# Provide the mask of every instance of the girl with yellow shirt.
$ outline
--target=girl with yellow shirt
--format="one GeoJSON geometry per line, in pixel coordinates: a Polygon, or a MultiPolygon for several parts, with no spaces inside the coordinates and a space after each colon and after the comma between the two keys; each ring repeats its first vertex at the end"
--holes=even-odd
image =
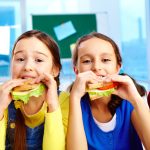
{"type": "Polygon", "coordinates": [[[59,49],[55,41],[49,36],[45,33],[37,30],[32,30],[24,33],[18,38],[14,46],[12,53],[11,68],[11,72],[12,78],[8,81],[2,84],[0,88],[0,150],[8,149],[19,150],[35,150],[33,149],[40,150],[42,149],[47,150],[65,150],[65,132],[64,127],[67,123],[67,115],[68,105],[66,99],[68,99],[68,94],[64,92],[59,92],[59,75],[61,68],[60,58],[59,53],[59,49]],[[21,101],[13,101],[11,92],[14,87],[22,85],[27,79],[33,79],[31,84],[38,83],[42,83],[46,86],[45,91],[41,96],[37,97],[31,96],[29,99],[28,103],[24,103],[21,101]]]}

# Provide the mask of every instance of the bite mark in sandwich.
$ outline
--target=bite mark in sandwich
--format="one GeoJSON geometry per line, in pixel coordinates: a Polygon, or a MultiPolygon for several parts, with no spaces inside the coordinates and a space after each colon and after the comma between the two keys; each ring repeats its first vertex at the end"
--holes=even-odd
{"type": "Polygon", "coordinates": [[[93,100],[97,99],[102,97],[109,96],[113,93],[118,84],[113,82],[103,83],[105,82],[100,82],[95,84],[90,83],[92,84],[87,84],[86,92],[88,92],[90,99],[93,100]]]}
{"type": "Polygon", "coordinates": [[[13,101],[14,100],[20,100],[24,102],[25,104],[28,103],[29,99],[31,96],[38,97],[42,95],[45,89],[45,85],[42,83],[35,84],[31,84],[31,80],[26,80],[28,81],[25,81],[23,85],[19,86],[16,87],[12,89],[11,93],[13,101]]]}

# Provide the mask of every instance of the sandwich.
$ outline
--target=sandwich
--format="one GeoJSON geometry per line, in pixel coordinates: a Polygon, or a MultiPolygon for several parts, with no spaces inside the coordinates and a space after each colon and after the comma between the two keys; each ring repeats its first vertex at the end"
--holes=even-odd
{"type": "Polygon", "coordinates": [[[116,87],[117,89],[117,83],[113,82],[100,82],[96,83],[91,83],[87,84],[86,92],[88,92],[90,99],[93,100],[103,97],[110,96],[115,90],[116,87]]]}
{"type": "Polygon", "coordinates": [[[23,101],[23,103],[27,104],[29,100],[29,99],[31,96],[38,97],[42,95],[45,89],[45,85],[42,83],[34,83],[36,84],[31,83],[32,81],[32,79],[30,79],[26,81],[23,84],[23,85],[18,86],[12,89],[11,93],[13,101],[14,100],[18,100],[23,101]]]}

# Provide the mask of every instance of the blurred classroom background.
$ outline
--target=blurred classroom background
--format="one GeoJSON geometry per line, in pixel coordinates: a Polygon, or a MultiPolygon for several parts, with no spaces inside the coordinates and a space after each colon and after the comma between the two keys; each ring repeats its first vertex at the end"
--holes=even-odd
{"type": "Polygon", "coordinates": [[[54,37],[59,44],[61,51],[61,59],[63,67],[61,73],[60,80],[61,78],[61,85],[60,87],[63,91],[75,78],[72,66],[71,57],[71,49],[77,38],[83,35],[92,31],[97,31],[105,34],[109,36],[119,45],[123,58],[123,66],[122,70],[132,76],[148,90],[150,90],[150,4],[149,0],[88,0],[0,0],[0,83],[1,83],[9,79],[11,75],[9,69],[10,69],[11,51],[14,43],[17,37],[22,33],[28,30],[35,29],[39,29],[46,32],[54,37]]]}

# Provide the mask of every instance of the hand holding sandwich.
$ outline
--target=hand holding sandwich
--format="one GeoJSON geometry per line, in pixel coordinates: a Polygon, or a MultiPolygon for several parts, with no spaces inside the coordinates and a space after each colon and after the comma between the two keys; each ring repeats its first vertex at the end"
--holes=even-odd
{"type": "Polygon", "coordinates": [[[108,96],[112,94],[115,90],[116,86],[117,88],[118,83],[116,82],[112,82],[108,77],[104,77],[98,76],[94,73],[91,71],[86,71],[88,72],[81,73],[80,72],[77,76],[76,82],[75,80],[73,87],[71,91],[72,91],[71,93],[77,94],[74,96],[79,98],[77,99],[79,99],[87,92],[88,92],[90,99],[93,100],[108,96]],[[76,93],[74,93],[75,90],[76,93]],[[76,90],[77,89],[79,90],[76,90]]]}
{"type": "Polygon", "coordinates": [[[8,106],[12,100],[11,94],[10,91],[15,87],[23,84],[25,80],[26,79],[12,79],[14,80],[10,80],[4,83],[0,86],[0,121],[3,117],[4,111],[8,106]]]}
{"type": "Polygon", "coordinates": [[[135,100],[141,99],[141,97],[134,83],[133,82],[133,81],[129,76],[125,75],[110,75],[107,79],[107,80],[111,80],[113,82],[117,82],[118,84],[117,89],[112,93],[119,96],[120,97],[129,101],[133,104],[135,100]]]}
{"type": "MultiPolygon", "coordinates": [[[[115,74],[113,75],[108,75],[105,77],[101,77],[101,78],[97,76],[92,72],[90,71],[86,71],[88,72],[81,73],[77,75],[77,78],[72,89],[73,92],[74,88],[79,90],[75,90],[77,94],[76,97],[80,96],[79,97],[81,98],[85,93],[86,92],[88,92],[91,100],[94,100],[99,98],[108,96],[112,94],[112,93],[119,96],[120,97],[128,100],[132,103],[135,99],[140,98],[140,96],[132,80],[129,76],[124,76],[115,74]],[[137,97],[134,96],[137,95],[137,97]]],[[[75,94],[76,93],[72,92],[73,93],[75,94]]]]}
{"type": "Polygon", "coordinates": [[[76,77],[76,79],[73,85],[71,92],[71,96],[74,97],[75,97],[80,100],[80,99],[86,92],[87,83],[96,83],[99,81],[99,77],[97,76],[96,75],[96,74],[91,71],[86,71],[88,72],[79,73],[76,77]]]}
{"type": "Polygon", "coordinates": [[[45,100],[48,106],[48,112],[51,112],[57,109],[59,105],[58,98],[57,89],[57,85],[56,81],[55,81],[53,76],[49,74],[45,73],[44,73],[34,82],[38,83],[41,82],[45,84],[46,86],[47,87],[45,100]]]}
{"type": "Polygon", "coordinates": [[[20,100],[24,102],[25,104],[29,102],[30,96],[35,96],[37,97],[43,94],[44,90],[43,84],[46,85],[47,89],[45,100],[47,104],[49,109],[48,110],[49,112],[53,111],[59,106],[58,102],[57,87],[56,81],[54,79],[52,75],[48,74],[44,74],[35,79],[16,79],[10,80],[5,83],[1,85],[0,90],[0,121],[3,117],[4,111],[8,106],[12,100],[20,100]],[[38,96],[36,92],[38,90],[39,90],[38,88],[40,88],[40,93],[41,92],[38,96]],[[42,85],[42,90],[40,86],[42,85]],[[27,95],[27,97],[24,96],[27,95]],[[30,91],[30,95],[29,93],[30,91]]]}
{"type": "Polygon", "coordinates": [[[37,97],[37,98],[43,95],[44,97],[42,98],[44,102],[45,100],[47,104],[49,109],[48,110],[49,112],[53,111],[57,108],[59,104],[58,103],[57,86],[56,82],[51,74],[43,73],[38,77],[34,79],[27,79],[27,81],[22,85],[18,86],[14,88],[13,89],[11,93],[13,101],[14,100],[20,100],[25,104],[26,104],[30,101],[32,97],[37,97]]]}

